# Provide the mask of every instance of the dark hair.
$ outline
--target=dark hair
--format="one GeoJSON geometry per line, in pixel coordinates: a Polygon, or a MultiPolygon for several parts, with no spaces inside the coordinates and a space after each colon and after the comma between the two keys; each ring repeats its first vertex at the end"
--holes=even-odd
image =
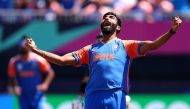
{"type": "Polygon", "coordinates": [[[26,41],[26,39],[31,38],[27,35],[26,34],[22,35],[18,43],[18,47],[21,47],[25,45],[26,41]]]}
{"type": "MultiPolygon", "coordinates": [[[[121,27],[122,22],[120,18],[113,12],[108,12],[104,14],[103,18],[107,16],[108,15],[114,15],[117,19],[117,25],[121,27]]],[[[117,30],[117,34],[121,31],[119,30],[118,32],[117,30]]]]}
{"type": "Polygon", "coordinates": [[[25,40],[31,37],[28,36],[30,35],[25,34],[23,36],[22,34],[21,40],[25,40]]]}

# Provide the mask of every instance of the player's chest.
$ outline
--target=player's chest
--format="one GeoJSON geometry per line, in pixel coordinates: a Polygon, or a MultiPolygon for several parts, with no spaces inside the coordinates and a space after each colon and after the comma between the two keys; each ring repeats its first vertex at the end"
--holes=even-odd
{"type": "Polygon", "coordinates": [[[104,44],[97,46],[93,46],[90,51],[90,57],[91,61],[95,62],[98,61],[106,61],[104,60],[110,61],[119,60],[117,59],[121,60],[125,60],[126,56],[127,55],[123,46],[117,43],[114,43],[110,44],[104,44]]]}
{"type": "Polygon", "coordinates": [[[15,67],[16,67],[16,71],[18,76],[21,77],[34,77],[35,76],[35,72],[38,71],[39,68],[38,67],[37,63],[33,62],[18,62],[15,67]]]}

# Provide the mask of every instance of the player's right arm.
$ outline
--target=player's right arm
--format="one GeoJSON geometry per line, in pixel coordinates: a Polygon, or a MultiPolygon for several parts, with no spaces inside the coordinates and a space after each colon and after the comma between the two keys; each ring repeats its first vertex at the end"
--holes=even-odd
{"type": "Polygon", "coordinates": [[[68,65],[76,65],[77,63],[75,60],[75,59],[72,54],[73,53],[69,53],[62,56],[57,55],[46,51],[41,50],[37,48],[35,49],[32,50],[32,51],[37,54],[44,57],[44,58],[53,63],[61,66],[68,65]]]}
{"type": "Polygon", "coordinates": [[[8,70],[9,84],[12,88],[13,89],[13,93],[18,96],[21,95],[21,88],[18,86],[16,78],[16,70],[14,64],[15,63],[15,59],[13,58],[12,57],[9,63],[8,70]]]}
{"type": "Polygon", "coordinates": [[[77,51],[73,53],[69,53],[62,56],[57,55],[53,53],[48,52],[43,50],[38,49],[35,44],[33,40],[31,39],[27,39],[26,41],[26,45],[30,50],[46,59],[47,61],[48,59],[48,61],[61,66],[68,65],[76,65],[80,63],[81,64],[85,64],[89,62],[87,62],[88,58],[87,53],[88,49],[85,48],[85,47],[80,50],[77,51]]]}
{"type": "Polygon", "coordinates": [[[38,49],[35,44],[33,40],[31,39],[27,39],[26,42],[26,46],[33,52],[41,56],[47,60],[53,63],[61,66],[66,65],[76,65],[77,63],[75,59],[72,54],[73,53],[69,53],[62,56],[57,55],[43,50],[38,49]]]}

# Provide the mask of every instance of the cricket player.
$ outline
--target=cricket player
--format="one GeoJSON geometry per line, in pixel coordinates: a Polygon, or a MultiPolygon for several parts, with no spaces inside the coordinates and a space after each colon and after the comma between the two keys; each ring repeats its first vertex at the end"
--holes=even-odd
{"type": "Polygon", "coordinates": [[[48,88],[54,76],[54,72],[50,65],[45,59],[38,55],[34,53],[30,52],[30,50],[25,46],[26,40],[24,37],[19,43],[18,45],[19,47],[19,55],[16,56],[11,58],[9,64],[8,71],[8,75],[10,79],[10,82],[14,92],[18,97],[20,108],[21,109],[44,109],[43,105],[42,104],[44,92],[47,91],[48,88]],[[47,75],[44,81],[42,81],[42,73],[46,73],[47,75]]]}
{"type": "Polygon", "coordinates": [[[124,40],[118,38],[117,36],[121,29],[121,20],[116,14],[112,12],[107,12],[109,13],[104,14],[103,18],[102,18],[100,27],[103,35],[103,39],[99,42],[85,46],[79,50],[61,56],[48,52],[41,50],[36,47],[35,42],[31,39],[27,40],[26,46],[34,52],[51,62],[61,66],[67,65],[71,65],[84,64],[88,65],[90,70],[89,79],[86,89],[85,94],[85,109],[126,109],[126,97],[127,84],[126,86],[127,73],[130,61],[137,57],[143,56],[149,52],[156,49],[160,47],[164,44],[176,33],[182,22],[182,20],[178,17],[173,17],[173,24],[169,30],[155,40],[151,41],[124,40]]]}

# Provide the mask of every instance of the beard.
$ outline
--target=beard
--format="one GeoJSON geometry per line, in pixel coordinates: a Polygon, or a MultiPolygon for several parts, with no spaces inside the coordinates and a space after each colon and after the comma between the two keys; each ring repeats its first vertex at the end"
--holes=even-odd
{"type": "Polygon", "coordinates": [[[105,22],[101,23],[101,30],[104,35],[112,35],[116,30],[117,25],[112,23],[108,26],[107,26],[103,23],[105,22]]]}
{"type": "Polygon", "coordinates": [[[29,50],[21,49],[19,51],[20,55],[27,55],[29,52],[29,50]]]}

